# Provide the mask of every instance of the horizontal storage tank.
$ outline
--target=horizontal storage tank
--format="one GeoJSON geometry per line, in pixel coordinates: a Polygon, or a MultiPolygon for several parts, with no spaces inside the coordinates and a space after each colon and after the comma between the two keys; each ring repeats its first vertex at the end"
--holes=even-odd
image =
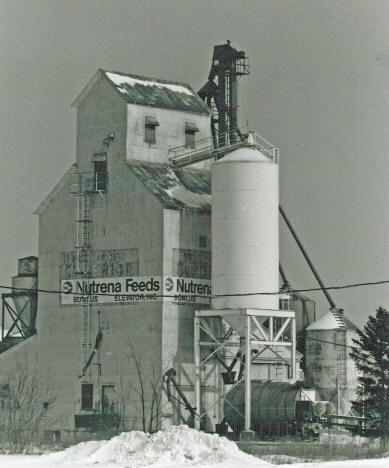
{"type": "MultiPolygon", "coordinates": [[[[253,148],[245,147],[237,149],[213,164],[212,169],[212,295],[242,294],[260,292],[277,292],[279,288],[279,170],[277,162],[253,148]]],[[[254,295],[214,298],[212,302],[212,309],[241,308],[279,309],[278,295],[254,295]]]]}
{"type": "MultiPolygon", "coordinates": [[[[304,392],[300,386],[282,382],[275,382],[259,380],[251,380],[251,414],[252,428],[257,431],[261,425],[272,423],[296,422],[301,423],[304,418],[304,412],[312,411],[313,403],[305,398],[304,392]]],[[[224,413],[225,419],[234,431],[238,431],[244,427],[244,417],[245,385],[243,381],[229,391],[226,396],[227,402],[224,403],[224,413]]]]}

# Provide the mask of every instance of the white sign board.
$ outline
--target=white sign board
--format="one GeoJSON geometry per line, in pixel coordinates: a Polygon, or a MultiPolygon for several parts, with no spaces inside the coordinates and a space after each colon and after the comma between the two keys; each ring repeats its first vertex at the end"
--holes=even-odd
{"type": "Polygon", "coordinates": [[[88,280],[78,279],[61,280],[61,305],[79,305],[88,302],[92,304],[135,304],[144,302],[165,301],[171,301],[181,304],[210,304],[211,286],[211,281],[202,279],[184,278],[169,276],[165,277],[157,276],[152,276],[148,277],[93,278],[88,280]]]}

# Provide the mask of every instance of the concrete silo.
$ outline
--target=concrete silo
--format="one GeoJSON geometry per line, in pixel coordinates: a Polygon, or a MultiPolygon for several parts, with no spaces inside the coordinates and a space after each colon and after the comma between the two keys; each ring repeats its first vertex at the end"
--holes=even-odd
{"type": "Polygon", "coordinates": [[[331,401],[330,410],[333,414],[347,415],[351,408],[351,400],[356,399],[357,373],[355,365],[349,354],[353,344],[352,339],[356,337],[356,326],[345,317],[341,309],[331,309],[328,313],[306,328],[306,370],[306,385],[314,385],[320,394],[321,400],[331,401]]]}

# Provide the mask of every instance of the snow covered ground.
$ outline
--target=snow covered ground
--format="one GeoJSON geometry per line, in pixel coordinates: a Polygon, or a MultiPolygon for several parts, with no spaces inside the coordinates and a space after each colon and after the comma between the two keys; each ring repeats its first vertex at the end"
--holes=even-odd
{"type": "MultiPolygon", "coordinates": [[[[149,435],[136,431],[121,434],[107,441],[93,441],[78,444],[63,451],[42,455],[0,455],[0,468],[79,468],[93,467],[110,468],[187,468],[191,467],[202,468],[262,468],[276,466],[247,454],[239,450],[235,443],[219,436],[198,432],[185,426],[176,426],[153,435],[149,435]]],[[[280,467],[307,468],[389,468],[389,459],[383,459],[312,463],[300,463],[292,465],[276,465],[280,467]]]]}

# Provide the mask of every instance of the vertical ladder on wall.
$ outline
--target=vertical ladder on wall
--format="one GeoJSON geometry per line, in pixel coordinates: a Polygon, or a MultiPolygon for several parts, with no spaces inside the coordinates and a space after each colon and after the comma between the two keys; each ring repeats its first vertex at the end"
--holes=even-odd
{"type": "MultiPolygon", "coordinates": [[[[78,194],[77,207],[77,239],[76,243],[77,265],[77,271],[83,284],[89,289],[89,281],[91,273],[90,268],[90,247],[91,201],[88,191],[83,191],[81,187],[78,194]]],[[[88,299],[87,301],[82,303],[81,336],[81,369],[85,364],[89,358],[90,350],[90,325],[91,305],[88,299]]]]}
{"type": "Polygon", "coordinates": [[[340,394],[337,396],[338,400],[338,405],[342,404],[341,403],[342,397],[342,390],[346,388],[347,384],[347,377],[346,373],[347,359],[346,334],[345,330],[341,330],[337,332],[336,339],[337,347],[336,345],[337,351],[337,387],[340,394]]]}

